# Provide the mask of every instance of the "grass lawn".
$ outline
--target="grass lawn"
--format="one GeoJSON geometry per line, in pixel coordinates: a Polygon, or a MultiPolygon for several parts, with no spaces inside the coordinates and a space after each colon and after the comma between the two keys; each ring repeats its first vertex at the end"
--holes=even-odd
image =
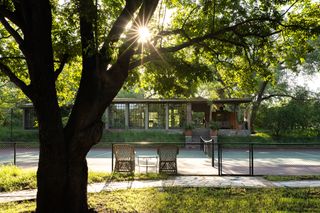
{"type": "Polygon", "coordinates": [[[274,175],[266,175],[268,176],[263,176],[266,180],[273,181],[293,181],[310,180],[320,180],[320,175],[303,175],[297,176],[291,175],[293,176],[278,175],[280,176],[274,175]]]}
{"type": "MultiPolygon", "coordinates": [[[[13,166],[0,166],[0,192],[4,192],[20,190],[32,189],[36,189],[36,170],[31,170],[23,169],[13,166]]],[[[112,173],[114,174],[103,172],[97,172],[89,171],[88,176],[88,183],[101,182],[112,180],[117,181],[138,180],[166,179],[168,175],[162,174],[151,173],[145,174],[126,174],[112,173]]]]}
{"type": "MultiPolygon", "coordinates": [[[[89,206],[99,212],[110,212],[110,210],[121,212],[174,212],[201,212],[205,213],[210,212],[320,212],[320,188],[304,188],[300,189],[288,188],[264,188],[260,189],[252,188],[183,188],[170,187],[166,188],[155,188],[127,190],[89,194],[89,206]]],[[[2,212],[26,212],[34,210],[35,206],[35,201],[19,202],[4,203],[0,204],[0,208],[2,212]]]]}

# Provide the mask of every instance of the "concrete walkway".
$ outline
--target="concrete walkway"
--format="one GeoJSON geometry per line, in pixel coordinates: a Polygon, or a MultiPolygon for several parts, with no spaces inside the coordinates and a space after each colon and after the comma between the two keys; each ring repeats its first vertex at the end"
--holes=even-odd
{"type": "MultiPolygon", "coordinates": [[[[159,188],[164,187],[320,187],[320,181],[286,181],[276,182],[268,181],[260,177],[244,177],[232,176],[234,177],[227,176],[223,177],[217,176],[175,176],[173,177],[169,177],[169,179],[163,180],[148,180],[138,181],[140,180],[117,182],[97,183],[88,185],[88,193],[95,193],[103,191],[109,191],[127,189],[135,189],[140,188],[155,187],[159,188]]],[[[24,191],[19,191],[4,193],[0,193],[0,203],[15,201],[27,200],[36,198],[36,190],[22,190],[24,191]]]]}

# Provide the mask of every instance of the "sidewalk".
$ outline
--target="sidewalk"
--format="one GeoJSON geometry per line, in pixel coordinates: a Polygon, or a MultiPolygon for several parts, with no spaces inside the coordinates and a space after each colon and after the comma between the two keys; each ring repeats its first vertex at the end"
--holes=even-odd
{"type": "MultiPolygon", "coordinates": [[[[140,188],[155,187],[159,188],[164,187],[320,187],[320,181],[286,181],[276,182],[268,181],[260,177],[241,177],[236,176],[232,177],[228,176],[223,177],[217,176],[173,176],[166,180],[140,180],[117,182],[97,183],[88,185],[88,193],[95,193],[103,191],[109,191],[125,189],[135,189],[140,188]]],[[[15,201],[27,200],[36,198],[36,190],[22,190],[24,191],[19,191],[3,193],[0,193],[0,203],[15,201]]]]}

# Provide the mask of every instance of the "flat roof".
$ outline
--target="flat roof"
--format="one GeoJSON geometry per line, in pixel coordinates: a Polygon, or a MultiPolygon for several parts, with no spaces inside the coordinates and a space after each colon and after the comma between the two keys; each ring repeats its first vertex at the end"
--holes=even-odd
{"type": "MultiPolygon", "coordinates": [[[[185,103],[204,104],[237,104],[253,102],[251,98],[239,98],[219,99],[206,99],[202,98],[182,99],[147,99],[127,98],[116,98],[111,102],[114,103],[185,103]]],[[[22,105],[21,108],[33,108],[33,104],[32,103],[29,103],[22,105]]]]}
{"type": "Polygon", "coordinates": [[[233,104],[248,103],[252,101],[252,99],[250,98],[239,98],[221,99],[217,99],[213,100],[201,98],[183,99],[146,99],[126,98],[116,98],[111,102],[116,103],[198,103],[217,104],[233,104]]]}

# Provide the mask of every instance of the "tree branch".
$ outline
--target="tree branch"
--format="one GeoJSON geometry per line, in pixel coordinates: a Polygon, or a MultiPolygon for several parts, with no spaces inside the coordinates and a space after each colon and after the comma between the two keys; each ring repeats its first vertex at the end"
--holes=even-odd
{"type": "Polygon", "coordinates": [[[31,99],[32,99],[32,94],[30,88],[20,79],[14,74],[8,66],[0,62],[0,69],[5,75],[9,77],[10,81],[11,81],[16,85],[31,99]]]}
{"type": "MultiPolygon", "coordinates": [[[[170,52],[175,52],[185,48],[202,42],[206,40],[213,39],[215,39],[223,42],[227,42],[234,45],[239,46],[246,48],[246,44],[243,44],[232,40],[228,40],[219,36],[223,35],[228,32],[232,32],[236,34],[236,29],[243,25],[247,24],[251,22],[260,21],[272,21],[274,22],[275,20],[269,18],[261,17],[260,18],[250,19],[240,22],[232,26],[226,27],[199,37],[191,38],[186,38],[189,40],[185,42],[175,46],[160,48],[157,50],[153,50],[150,54],[150,55],[144,57],[142,61],[145,63],[155,59],[157,59],[161,57],[161,53],[170,52]]],[[[257,33],[252,33],[242,34],[242,36],[252,36],[264,38],[282,32],[280,31],[274,31],[276,32],[271,32],[267,34],[261,35],[257,33]]],[[[178,30],[166,31],[160,32],[159,35],[164,35],[183,34],[183,29],[176,29],[178,30]]],[[[131,61],[129,68],[130,70],[140,65],[141,65],[141,60],[137,60],[132,62],[131,61]]]]}
{"type": "Polygon", "coordinates": [[[196,4],[194,8],[190,11],[183,23],[181,28],[182,28],[186,25],[187,21],[195,10],[200,8],[199,7],[197,4],[196,4]]]}
{"type": "MultiPolygon", "coordinates": [[[[287,94],[271,94],[266,96],[265,96],[261,98],[262,102],[263,100],[267,100],[275,97],[286,97],[291,98],[295,100],[301,100],[303,99],[299,99],[294,96],[287,94]]],[[[304,98],[303,100],[305,100],[304,98]]]]}
{"type": "Polygon", "coordinates": [[[126,4],[120,15],[119,15],[117,19],[114,23],[108,35],[105,40],[103,45],[99,53],[103,56],[107,56],[108,48],[110,48],[111,47],[113,43],[117,42],[120,38],[121,35],[124,31],[126,26],[132,18],[137,9],[141,6],[142,2],[142,0],[136,0],[132,1],[130,0],[126,0],[126,4]]]}
{"type": "Polygon", "coordinates": [[[285,12],[281,14],[282,17],[286,15],[296,3],[300,1],[301,0],[297,0],[291,4],[285,12]]]}
{"type": "MultiPolygon", "coordinates": [[[[158,2],[158,0],[144,0],[142,5],[141,6],[138,14],[134,21],[130,31],[128,34],[132,35],[136,34],[135,32],[138,27],[141,26],[147,26],[148,23],[157,6],[158,2]]],[[[125,41],[123,45],[119,48],[119,53],[118,57],[120,61],[123,55],[127,55],[126,52],[134,49],[136,46],[138,42],[136,38],[138,36],[133,36],[126,41],[125,41]]],[[[134,54],[134,52],[131,53],[134,54]]]]}
{"type": "Polygon", "coordinates": [[[0,21],[8,32],[10,33],[18,44],[23,53],[25,54],[26,50],[25,51],[25,46],[24,41],[20,35],[8,22],[4,17],[0,16],[0,21]]]}
{"type": "Polygon", "coordinates": [[[13,59],[24,59],[25,61],[26,58],[22,56],[6,56],[4,57],[0,57],[0,60],[13,59]]]}
{"type": "Polygon", "coordinates": [[[17,17],[15,13],[16,12],[13,12],[9,10],[4,6],[6,5],[1,5],[0,8],[0,16],[7,18],[13,23],[17,26],[19,27],[23,27],[21,25],[21,23],[17,17]]]}
{"type": "Polygon", "coordinates": [[[10,38],[11,37],[10,33],[8,36],[4,36],[0,38],[0,40],[10,38]]]}
{"type": "Polygon", "coordinates": [[[63,70],[64,67],[68,60],[68,54],[64,54],[62,57],[61,62],[60,60],[60,64],[57,70],[55,70],[54,75],[55,80],[57,80],[58,77],[63,70]]]}

